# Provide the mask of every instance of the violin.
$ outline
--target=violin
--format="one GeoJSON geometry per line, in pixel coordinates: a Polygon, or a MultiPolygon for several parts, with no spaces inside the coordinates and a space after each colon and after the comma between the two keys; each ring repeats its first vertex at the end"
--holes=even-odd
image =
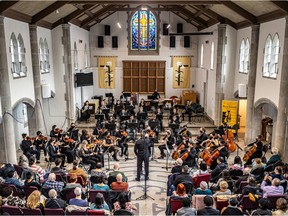
{"type": "Polygon", "coordinates": [[[28,136],[25,138],[29,141],[35,140],[37,138],[35,137],[30,137],[28,136]]]}
{"type": "Polygon", "coordinates": [[[128,135],[129,134],[125,131],[121,131],[120,133],[122,136],[127,137],[128,135]]]}
{"type": "Polygon", "coordinates": [[[38,135],[38,140],[45,141],[49,140],[48,139],[48,137],[41,135],[39,137],[38,135]]]}
{"type": "Polygon", "coordinates": [[[65,139],[64,137],[64,142],[68,143],[72,143],[76,141],[70,138],[66,137],[65,139]]]}
{"type": "Polygon", "coordinates": [[[55,128],[55,133],[63,133],[63,129],[57,128],[55,128]]]}

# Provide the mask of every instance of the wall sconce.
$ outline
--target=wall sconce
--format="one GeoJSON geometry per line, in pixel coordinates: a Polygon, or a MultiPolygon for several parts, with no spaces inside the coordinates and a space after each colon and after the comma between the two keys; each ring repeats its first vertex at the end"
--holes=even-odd
{"type": "Polygon", "coordinates": [[[183,73],[183,71],[181,71],[181,68],[188,67],[188,65],[183,65],[182,62],[177,62],[176,64],[178,68],[176,71],[177,73],[175,77],[176,77],[176,81],[178,84],[179,87],[180,85],[180,83],[183,82],[183,76],[182,78],[181,73],[183,73]]]}
{"type": "Polygon", "coordinates": [[[108,86],[111,86],[111,82],[114,80],[112,80],[113,76],[112,72],[113,72],[111,69],[112,63],[113,62],[109,61],[104,65],[100,65],[100,67],[103,67],[105,71],[106,76],[105,78],[105,82],[108,83],[108,86]]]}

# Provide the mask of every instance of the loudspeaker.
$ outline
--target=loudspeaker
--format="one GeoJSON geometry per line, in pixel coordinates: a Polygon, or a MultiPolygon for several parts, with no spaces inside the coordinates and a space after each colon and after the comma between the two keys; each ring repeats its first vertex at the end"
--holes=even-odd
{"type": "Polygon", "coordinates": [[[177,33],[183,33],[183,24],[182,23],[178,23],[177,26],[177,33]]]}
{"type": "Polygon", "coordinates": [[[247,88],[246,84],[238,84],[238,94],[239,98],[246,98],[247,96],[247,88]]]}
{"type": "Polygon", "coordinates": [[[98,36],[98,48],[104,48],[104,37],[102,36],[98,36]]]}
{"type": "Polygon", "coordinates": [[[110,36],[110,25],[105,25],[104,28],[104,35],[106,36],[110,36]]]}
{"type": "Polygon", "coordinates": [[[184,36],[184,48],[189,48],[190,46],[190,36],[184,36]]]}
{"type": "Polygon", "coordinates": [[[164,23],[163,26],[163,35],[168,35],[169,33],[169,29],[167,28],[168,24],[164,23]]]}
{"type": "Polygon", "coordinates": [[[175,38],[176,40],[175,36],[170,36],[170,48],[175,48],[175,38]]]}
{"type": "Polygon", "coordinates": [[[42,89],[42,98],[51,98],[51,93],[50,84],[43,84],[41,85],[42,89]]]}
{"type": "Polygon", "coordinates": [[[118,37],[116,36],[112,36],[112,48],[118,48],[118,37]]]}

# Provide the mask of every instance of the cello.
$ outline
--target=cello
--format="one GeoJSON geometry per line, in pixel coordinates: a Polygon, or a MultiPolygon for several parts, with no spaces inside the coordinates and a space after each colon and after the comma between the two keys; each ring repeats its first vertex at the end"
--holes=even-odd
{"type": "Polygon", "coordinates": [[[230,129],[229,131],[227,127],[226,129],[227,133],[227,135],[222,135],[222,138],[226,141],[227,145],[227,149],[231,152],[232,152],[236,151],[237,147],[237,145],[234,141],[234,135],[232,131],[230,129]]]}
{"type": "Polygon", "coordinates": [[[257,146],[254,144],[245,154],[243,158],[243,161],[247,162],[252,155],[257,151],[257,146]]]}
{"type": "Polygon", "coordinates": [[[184,150],[185,146],[183,142],[182,144],[181,144],[173,151],[172,155],[172,159],[177,160],[179,157],[179,153],[183,148],[184,150]]]}

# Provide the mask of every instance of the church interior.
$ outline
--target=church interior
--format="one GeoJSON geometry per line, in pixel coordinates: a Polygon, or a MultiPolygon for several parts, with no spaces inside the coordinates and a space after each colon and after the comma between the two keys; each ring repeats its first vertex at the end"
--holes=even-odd
{"type": "Polygon", "coordinates": [[[28,1],[24,0],[6,1],[0,1],[0,151],[0,196],[3,200],[1,213],[17,214],[74,215],[171,215],[193,215],[248,214],[263,211],[266,215],[287,213],[288,145],[288,60],[288,1],[196,0],[153,0],[148,1],[114,0],[28,1]],[[29,180],[39,183],[39,188],[27,190],[29,180]],[[259,199],[251,205],[249,195],[257,191],[259,199]],[[39,197],[35,205],[31,205],[30,195],[37,192],[39,197]],[[93,202],[102,196],[105,201],[101,208],[93,202]],[[82,197],[77,195],[79,187],[69,185],[78,184],[81,179],[82,197]],[[77,169],[85,170],[83,176],[72,174],[77,169]],[[251,184],[254,192],[242,189],[251,184]],[[120,184],[125,183],[128,189],[120,190],[120,184]],[[57,200],[58,207],[48,205],[57,200]],[[76,176],[77,181],[71,183],[69,179],[76,176]],[[70,189],[70,196],[61,192],[70,189]],[[112,183],[119,183],[114,191],[112,183]],[[180,186],[185,185],[183,196],[180,186]],[[128,197],[123,207],[124,197],[128,197]]]}

